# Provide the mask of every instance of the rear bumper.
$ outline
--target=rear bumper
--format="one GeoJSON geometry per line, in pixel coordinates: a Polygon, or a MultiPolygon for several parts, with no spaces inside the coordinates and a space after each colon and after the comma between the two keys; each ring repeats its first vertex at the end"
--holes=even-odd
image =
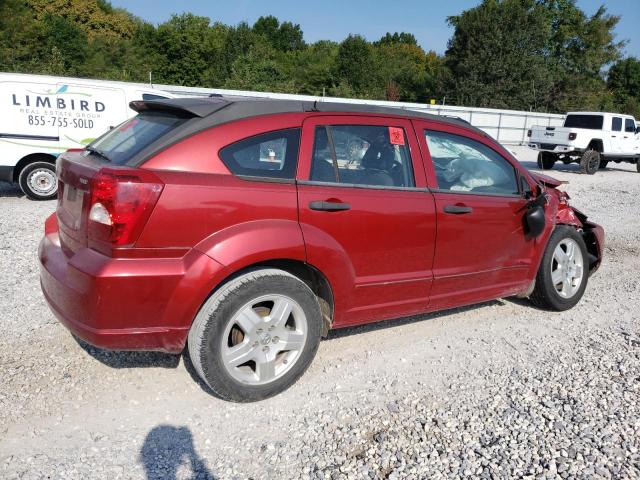
{"type": "Polygon", "coordinates": [[[532,142],[527,145],[531,148],[540,151],[546,151],[561,154],[571,153],[573,152],[580,153],[585,149],[576,148],[575,146],[547,143],[538,143],[532,142]]]}
{"type": "Polygon", "coordinates": [[[61,249],[57,232],[46,234],[40,244],[39,249],[41,287],[45,298],[56,317],[74,334],[89,343],[98,347],[119,350],[155,350],[178,354],[184,348],[191,323],[199,308],[215,285],[225,276],[224,267],[207,256],[194,250],[181,258],[114,259],[89,249],[83,249],[68,258],[61,249]]]}

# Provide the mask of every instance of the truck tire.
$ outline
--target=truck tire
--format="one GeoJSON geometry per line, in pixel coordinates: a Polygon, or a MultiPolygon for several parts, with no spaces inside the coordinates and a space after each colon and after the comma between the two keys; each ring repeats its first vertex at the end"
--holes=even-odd
{"type": "Polygon", "coordinates": [[[591,175],[595,174],[599,167],[601,158],[600,153],[594,150],[587,150],[582,156],[580,162],[580,166],[581,172],[587,174],[591,175]]]}
{"type": "Polygon", "coordinates": [[[57,194],[57,181],[55,169],[55,165],[51,163],[40,161],[36,161],[25,166],[21,171],[18,178],[18,182],[21,189],[26,196],[34,200],[50,200],[56,198],[57,194]]]}
{"type": "Polygon", "coordinates": [[[188,337],[188,350],[191,361],[198,374],[217,396],[223,399],[238,402],[250,402],[265,399],[281,392],[296,382],[310,364],[318,348],[323,324],[320,304],[312,290],[300,279],[282,270],[269,268],[250,271],[235,278],[214,292],[201,308],[192,324],[188,337]]]}
{"type": "Polygon", "coordinates": [[[529,299],[535,306],[549,310],[562,311],[569,309],[576,305],[582,297],[587,284],[589,271],[588,254],[586,246],[581,234],[573,227],[565,225],[558,225],[553,232],[549,240],[539,267],[535,282],[535,287],[529,299]]]}
{"type": "Polygon", "coordinates": [[[537,164],[540,169],[547,170],[552,169],[554,165],[557,160],[557,155],[551,152],[540,151],[538,155],[537,160],[537,164]]]}
{"type": "Polygon", "coordinates": [[[602,158],[601,157],[599,164],[599,169],[603,170],[606,169],[607,166],[609,162],[609,160],[602,158]]]}
{"type": "Polygon", "coordinates": [[[636,160],[636,168],[638,173],[640,173],[640,158],[639,156],[636,160]]]}

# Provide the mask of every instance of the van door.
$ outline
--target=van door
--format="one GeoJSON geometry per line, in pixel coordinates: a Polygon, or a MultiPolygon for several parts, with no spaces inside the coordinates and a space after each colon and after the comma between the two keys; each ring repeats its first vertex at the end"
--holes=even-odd
{"type": "Polygon", "coordinates": [[[60,145],[66,148],[82,148],[95,139],[121,123],[128,118],[124,93],[121,89],[96,86],[91,86],[68,83],[58,83],[56,98],[58,109],[60,145]]]}
{"type": "Polygon", "coordinates": [[[432,278],[431,274],[436,230],[434,200],[427,188],[417,142],[410,120],[402,119],[346,115],[331,116],[313,116],[304,121],[298,172],[298,190],[299,220],[305,241],[307,260],[327,276],[334,290],[335,300],[335,326],[396,317],[426,311],[432,278]]]}
{"type": "Polygon", "coordinates": [[[18,82],[0,82],[0,132],[0,144],[3,148],[3,157],[7,156],[7,149],[22,148],[28,153],[42,152],[57,153],[58,131],[57,124],[55,120],[55,103],[56,85],[52,83],[18,82]]]}

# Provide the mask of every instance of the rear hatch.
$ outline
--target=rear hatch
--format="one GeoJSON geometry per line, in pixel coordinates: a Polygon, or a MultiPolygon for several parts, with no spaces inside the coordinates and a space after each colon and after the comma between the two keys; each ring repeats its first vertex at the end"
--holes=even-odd
{"type": "Polygon", "coordinates": [[[146,221],[162,190],[162,183],[151,173],[131,164],[136,154],[188,120],[189,116],[176,112],[149,111],[143,112],[107,133],[82,150],[67,151],[60,156],[57,163],[57,172],[59,183],[57,214],[61,247],[68,256],[83,248],[90,247],[107,254],[114,248],[132,247],[141,228],[140,222],[146,221]]]}

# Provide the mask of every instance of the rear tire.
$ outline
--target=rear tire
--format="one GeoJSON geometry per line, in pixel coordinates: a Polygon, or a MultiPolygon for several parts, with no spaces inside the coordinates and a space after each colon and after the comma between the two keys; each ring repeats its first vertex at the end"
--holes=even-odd
{"type": "Polygon", "coordinates": [[[589,267],[587,250],[583,238],[575,228],[564,225],[559,225],[555,229],[549,240],[537,274],[534,289],[529,298],[532,303],[538,307],[550,310],[563,311],[571,308],[577,304],[582,297],[587,284],[589,267]],[[570,248],[572,248],[573,260],[571,256],[570,248]]]}
{"type": "Polygon", "coordinates": [[[580,162],[581,172],[587,174],[591,175],[595,174],[599,167],[601,159],[600,153],[594,150],[587,150],[582,156],[580,162]]]}
{"type": "Polygon", "coordinates": [[[276,269],[259,269],[240,275],[223,286],[208,299],[197,314],[188,336],[188,348],[191,361],[199,375],[215,394],[224,399],[237,402],[250,402],[265,399],[283,391],[295,383],[308,367],[315,356],[321,336],[322,322],[321,308],[317,298],[310,288],[298,278],[284,271],[276,269]]]}
{"type": "Polygon", "coordinates": [[[18,178],[18,182],[21,189],[25,195],[34,200],[50,200],[56,198],[57,194],[57,181],[55,169],[55,165],[47,162],[37,161],[25,166],[21,171],[18,178]]]}
{"type": "Polygon", "coordinates": [[[547,170],[552,169],[554,165],[557,160],[557,155],[551,152],[540,151],[538,155],[537,160],[537,164],[540,169],[547,170]]]}

